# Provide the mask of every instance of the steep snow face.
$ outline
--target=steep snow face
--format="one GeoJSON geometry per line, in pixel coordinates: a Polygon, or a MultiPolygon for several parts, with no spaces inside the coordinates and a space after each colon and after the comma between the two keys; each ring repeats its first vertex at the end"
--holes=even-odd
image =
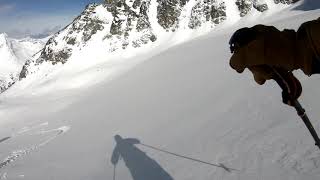
{"type": "MultiPolygon", "coordinates": [[[[115,53],[121,53],[126,54],[129,52],[137,53],[140,51],[146,51],[140,48],[145,47],[149,44],[159,45],[165,43],[168,48],[173,45],[187,40],[210,31],[218,25],[230,23],[234,23],[234,19],[246,16],[252,12],[260,13],[261,14],[268,10],[270,4],[291,4],[292,0],[276,1],[254,0],[235,0],[231,1],[221,0],[119,0],[114,1],[106,0],[101,4],[90,4],[85,9],[72,23],[49,39],[41,53],[39,59],[31,59],[24,65],[20,75],[20,80],[40,70],[43,65],[48,69],[49,64],[55,65],[60,64],[64,64],[73,57],[79,57],[79,54],[91,61],[96,61],[89,57],[85,51],[92,52],[92,49],[96,49],[95,54],[100,54],[101,56],[95,59],[100,59],[104,58],[106,61],[115,53]]],[[[281,9],[287,7],[282,5],[270,8],[281,9]]]]}
{"type": "Polygon", "coordinates": [[[5,33],[0,35],[0,93],[8,88],[16,81],[17,81],[22,67],[25,63],[27,59],[29,59],[44,46],[44,40],[36,40],[29,38],[18,40],[9,38],[5,33]]]}

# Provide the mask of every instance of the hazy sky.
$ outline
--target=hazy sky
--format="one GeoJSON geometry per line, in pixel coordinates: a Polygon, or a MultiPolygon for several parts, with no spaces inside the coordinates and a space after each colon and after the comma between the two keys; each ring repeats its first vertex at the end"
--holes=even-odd
{"type": "Polygon", "coordinates": [[[5,32],[11,36],[24,36],[28,34],[41,34],[50,31],[55,31],[71,22],[73,18],[80,14],[87,4],[94,2],[100,2],[103,0],[0,0],[0,33],[5,32]]]}

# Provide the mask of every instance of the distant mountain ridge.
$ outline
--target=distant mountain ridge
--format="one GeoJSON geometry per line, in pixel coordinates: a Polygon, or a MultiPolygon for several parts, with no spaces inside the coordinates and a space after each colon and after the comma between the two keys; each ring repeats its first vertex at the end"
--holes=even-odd
{"type": "Polygon", "coordinates": [[[9,38],[7,34],[3,33],[0,36],[0,93],[8,88],[17,81],[22,67],[25,63],[27,59],[32,58],[32,56],[44,46],[44,40],[38,40],[30,38],[18,39],[20,40],[9,38]]]}

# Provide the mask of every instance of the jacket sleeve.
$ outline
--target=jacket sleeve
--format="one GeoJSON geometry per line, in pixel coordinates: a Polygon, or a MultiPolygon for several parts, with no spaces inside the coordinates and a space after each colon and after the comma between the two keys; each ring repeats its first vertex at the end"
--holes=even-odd
{"type": "Polygon", "coordinates": [[[313,68],[314,70],[313,63],[315,61],[319,61],[320,59],[320,17],[316,20],[308,21],[302,24],[299,28],[297,32],[297,44],[299,51],[299,59],[302,61],[303,65],[302,71],[303,70],[305,74],[309,75],[313,74],[313,68]]]}
{"type": "Polygon", "coordinates": [[[113,165],[116,165],[118,162],[120,158],[120,154],[118,146],[116,146],[112,154],[111,161],[113,165]]]}

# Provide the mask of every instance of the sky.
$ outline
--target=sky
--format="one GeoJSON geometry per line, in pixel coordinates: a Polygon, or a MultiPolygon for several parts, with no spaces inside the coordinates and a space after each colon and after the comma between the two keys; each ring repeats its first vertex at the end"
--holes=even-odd
{"type": "Polygon", "coordinates": [[[77,16],[81,13],[87,4],[94,2],[100,2],[103,0],[0,0],[0,33],[4,32],[13,37],[22,37],[30,35],[37,35],[46,34],[57,31],[65,26],[71,22],[77,16]]]}

